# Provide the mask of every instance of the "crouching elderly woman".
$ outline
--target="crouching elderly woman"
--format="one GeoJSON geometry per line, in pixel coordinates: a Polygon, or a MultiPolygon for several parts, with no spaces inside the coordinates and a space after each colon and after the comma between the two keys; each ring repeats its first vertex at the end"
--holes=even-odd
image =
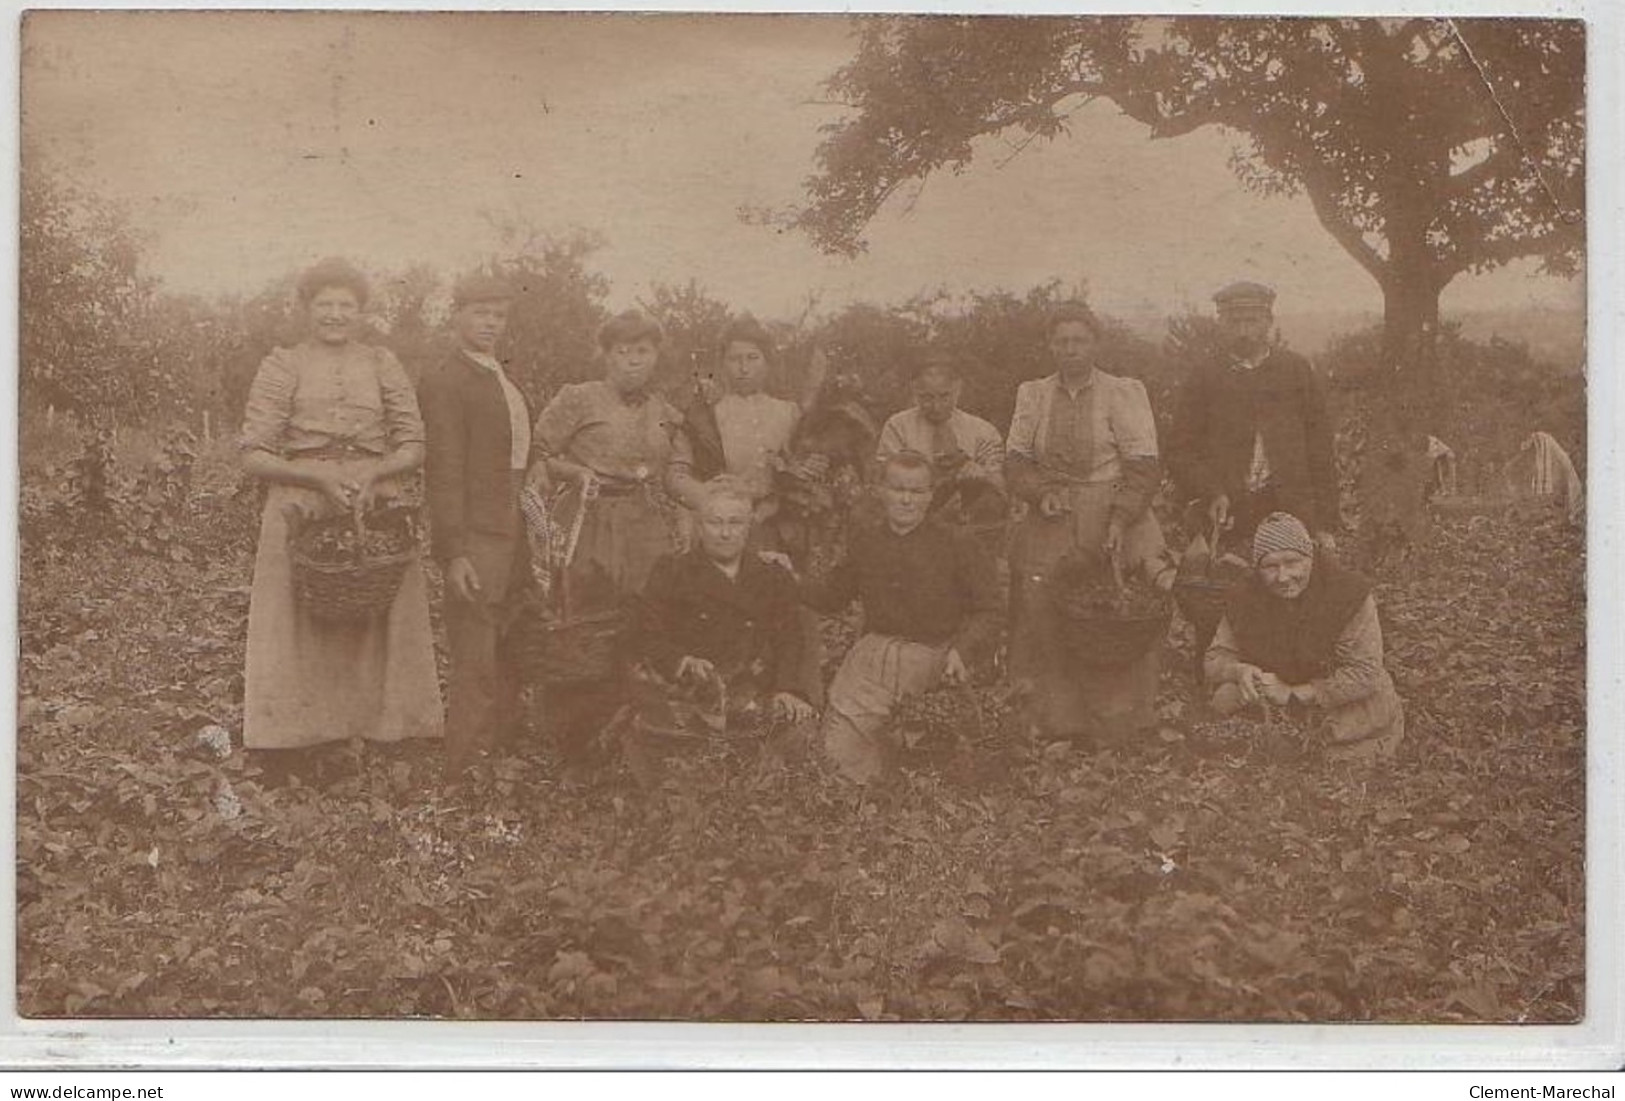
{"type": "Polygon", "coordinates": [[[1404,713],[1392,679],[1384,667],[1382,636],[1369,580],[1340,566],[1327,554],[1319,553],[1306,527],[1292,515],[1276,511],[1258,526],[1252,544],[1253,579],[1235,593],[1204,658],[1207,682],[1217,686],[1211,699],[1214,710],[1227,716],[1264,701],[1274,706],[1303,705],[1323,715],[1329,741],[1328,756],[1335,759],[1387,756],[1393,752],[1404,733],[1404,713]]]}
{"type": "Polygon", "coordinates": [[[809,736],[814,686],[803,658],[804,634],[794,626],[798,608],[796,584],[786,569],[746,550],[751,532],[754,502],[747,486],[728,479],[717,479],[698,489],[697,546],[685,553],[665,556],[656,562],[637,606],[629,644],[633,659],[666,682],[679,686],[684,681],[721,679],[734,717],[755,711],[780,731],[778,749],[809,736]]]}

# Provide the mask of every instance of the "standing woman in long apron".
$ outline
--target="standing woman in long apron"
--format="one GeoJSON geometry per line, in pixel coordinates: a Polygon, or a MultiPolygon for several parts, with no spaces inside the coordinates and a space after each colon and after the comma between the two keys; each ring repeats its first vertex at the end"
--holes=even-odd
{"type": "Polygon", "coordinates": [[[277,348],[263,361],[251,386],[240,443],[244,471],[267,483],[249,612],[244,707],[244,744],[252,750],[289,750],[350,738],[389,741],[442,735],[443,723],[424,575],[417,561],[412,562],[387,613],[361,623],[327,623],[312,617],[296,600],[288,539],[291,526],[400,496],[400,479],[423,464],[425,436],[414,387],[390,351],[355,339],[369,291],[364,276],[344,260],[326,260],[303,273],[297,295],[309,323],[310,337],[291,348],[277,348]]]}
{"type": "Polygon", "coordinates": [[[1027,504],[1027,513],[1015,530],[1011,548],[1011,615],[1010,666],[1014,680],[1030,701],[1033,719],[1046,736],[1108,745],[1154,726],[1159,646],[1123,666],[1100,669],[1077,666],[1060,646],[1058,612],[1052,578],[1057,563],[1071,552],[1103,561],[1116,554],[1126,576],[1137,570],[1156,583],[1171,580],[1162,533],[1149,507],[1161,479],[1154,419],[1145,389],[1139,380],[1108,374],[1097,366],[1103,331],[1098,319],[1082,303],[1059,306],[1047,323],[1048,349],[1058,372],[1019,386],[1007,446],[1005,474],[1012,493],[1027,504]]]}
{"type": "MultiPolygon", "coordinates": [[[[598,335],[604,366],[604,379],[563,386],[541,413],[535,425],[534,444],[553,479],[573,485],[567,517],[581,516],[573,557],[560,581],[569,587],[573,616],[628,607],[641,595],[656,560],[675,550],[675,513],[665,486],[682,415],[651,387],[663,337],[659,324],[637,310],[628,310],[608,321],[598,335]]],[[[586,757],[594,725],[614,697],[617,683],[613,679],[576,686],[549,696],[568,768],[578,776],[586,757]]]]}

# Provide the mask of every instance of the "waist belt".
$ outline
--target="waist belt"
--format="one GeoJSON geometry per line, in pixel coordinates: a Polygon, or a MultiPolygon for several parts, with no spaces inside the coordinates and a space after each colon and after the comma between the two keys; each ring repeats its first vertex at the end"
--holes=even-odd
{"type": "Polygon", "coordinates": [[[628,497],[643,491],[645,483],[635,482],[613,482],[599,478],[597,492],[600,497],[611,498],[619,498],[628,497]]]}
{"type": "Polygon", "coordinates": [[[382,453],[366,449],[354,444],[333,443],[314,448],[286,452],[285,457],[289,459],[345,460],[352,459],[377,459],[382,457],[382,453]]]}

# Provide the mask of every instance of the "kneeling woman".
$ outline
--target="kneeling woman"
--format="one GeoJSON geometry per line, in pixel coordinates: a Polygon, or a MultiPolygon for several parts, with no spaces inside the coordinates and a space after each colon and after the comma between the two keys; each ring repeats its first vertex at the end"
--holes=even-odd
{"type": "Polygon", "coordinates": [[[912,450],[890,455],[882,469],[878,494],[884,510],[884,523],[852,528],[844,558],[825,579],[803,585],[802,600],[827,615],[840,614],[855,600],[862,604],[865,631],[845,657],[829,690],[823,730],[826,755],[844,776],[863,785],[882,777],[898,745],[890,713],[906,696],[969,680],[971,668],[984,660],[996,636],[1000,600],[992,560],[968,530],[950,528],[926,514],[934,493],[935,467],[930,459],[912,450]]]}
{"type": "Polygon", "coordinates": [[[1404,734],[1403,709],[1393,682],[1383,665],[1382,638],[1370,581],[1318,553],[1308,530],[1296,517],[1278,512],[1267,517],[1255,532],[1252,553],[1255,577],[1235,595],[1204,658],[1207,683],[1216,685],[1211,704],[1220,714],[1231,714],[1262,700],[1281,707],[1295,702],[1322,711],[1326,720],[1334,758],[1390,755],[1404,734]]]}

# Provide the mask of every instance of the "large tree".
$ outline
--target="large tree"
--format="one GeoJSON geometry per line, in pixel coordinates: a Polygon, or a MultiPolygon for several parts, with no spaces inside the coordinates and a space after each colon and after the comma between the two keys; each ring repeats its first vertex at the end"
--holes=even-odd
{"type": "Polygon", "coordinates": [[[973,159],[979,137],[1010,132],[1027,141],[1063,136],[1069,116],[1090,99],[1107,99],[1163,139],[1218,125],[1240,138],[1232,166],[1245,186],[1269,194],[1306,194],[1326,231],[1378,282],[1385,300],[1385,363],[1393,368],[1430,363],[1440,293],[1455,276],[1534,256],[1551,273],[1574,273],[1582,259],[1584,232],[1584,29],[1578,20],[1486,19],[887,17],[864,22],[855,58],[828,80],[829,91],[854,111],[827,128],[807,190],[810,202],[789,219],[828,251],[851,254],[864,248],[863,229],[899,188],[939,170],[962,171],[973,159]]]}

